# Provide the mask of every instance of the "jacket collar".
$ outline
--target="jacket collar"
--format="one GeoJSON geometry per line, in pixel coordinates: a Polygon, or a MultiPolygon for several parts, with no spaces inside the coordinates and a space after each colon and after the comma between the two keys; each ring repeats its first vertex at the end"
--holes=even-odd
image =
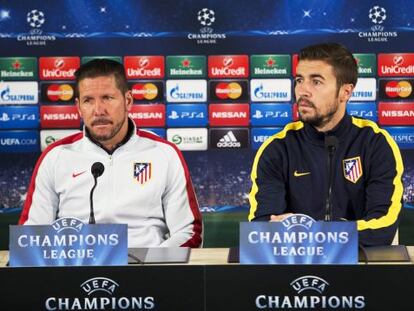
{"type": "Polygon", "coordinates": [[[101,143],[97,141],[92,137],[91,137],[88,129],[87,129],[85,125],[83,129],[85,139],[89,142],[104,150],[106,153],[110,155],[114,153],[116,149],[117,149],[123,145],[130,141],[133,136],[133,133],[136,133],[137,130],[134,122],[129,118],[128,119],[128,130],[126,135],[122,141],[116,145],[116,146],[112,151],[108,151],[101,143]]]}
{"type": "Polygon", "coordinates": [[[304,131],[307,138],[313,143],[319,145],[324,145],[326,135],[327,136],[336,136],[340,142],[344,140],[349,136],[352,124],[352,117],[345,113],[344,117],[341,120],[332,130],[325,132],[320,132],[315,128],[311,125],[307,123],[304,123],[304,131]]]}

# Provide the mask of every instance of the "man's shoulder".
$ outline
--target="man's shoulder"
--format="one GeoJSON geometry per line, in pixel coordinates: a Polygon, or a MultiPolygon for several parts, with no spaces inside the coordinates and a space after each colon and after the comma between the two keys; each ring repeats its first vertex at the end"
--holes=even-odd
{"type": "Polygon", "coordinates": [[[178,147],[173,143],[163,138],[152,132],[140,129],[138,129],[136,133],[137,136],[153,146],[153,147],[158,148],[172,152],[179,152],[178,147]]]}
{"type": "Polygon", "coordinates": [[[47,146],[43,153],[48,153],[52,151],[52,150],[56,150],[62,147],[71,146],[76,143],[80,141],[83,137],[84,136],[83,132],[78,132],[76,133],[75,133],[60,139],[54,142],[47,146]]]}

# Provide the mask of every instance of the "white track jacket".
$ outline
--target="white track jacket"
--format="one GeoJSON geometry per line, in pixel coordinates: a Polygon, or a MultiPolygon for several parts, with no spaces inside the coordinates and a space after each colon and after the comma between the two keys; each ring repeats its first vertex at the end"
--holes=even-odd
{"type": "Polygon", "coordinates": [[[111,155],[94,143],[83,133],[74,134],[52,144],[43,153],[39,159],[34,170],[23,211],[19,223],[24,224],[49,224],[60,217],[76,217],[86,223],[89,219],[90,209],[89,196],[95,180],[90,172],[92,164],[97,161],[103,163],[105,168],[102,176],[98,177],[98,183],[93,196],[96,223],[128,223],[128,247],[181,246],[200,247],[202,239],[202,220],[186,163],[180,151],[173,144],[145,131],[134,129],[134,133],[127,142],[116,149],[111,155]]]}

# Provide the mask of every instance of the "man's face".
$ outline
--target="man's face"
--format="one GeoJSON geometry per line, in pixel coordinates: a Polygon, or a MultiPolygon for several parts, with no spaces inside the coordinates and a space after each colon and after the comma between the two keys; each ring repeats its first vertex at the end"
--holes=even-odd
{"type": "Polygon", "coordinates": [[[87,127],[91,136],[96,140],[104,145],[109,144],[113,145],[119,143],[125,136],[127,132],[128,124],[127,120],[129,111],[133,101],[130,92],[123,94],[117,87],[115,79],[113,75],[109,76],[101,76],[93,78],[85,78],[79,82],[79,98],[76,99],[76,104],[86,127],[87,127]]]}
{"type": "Polygon", "coordinates": [[[335,127],[342,118],[345,112],[346,103],[352,94],[353,84],[343,84],[338,91],[337,82],[332,66],[323,61],[315,60],[302,60],[297,65],[295,81],[295,94],[298,107],[299,117],[301,121],[306,122],[314,126],[321,131],[326,131],[335,127]]]}

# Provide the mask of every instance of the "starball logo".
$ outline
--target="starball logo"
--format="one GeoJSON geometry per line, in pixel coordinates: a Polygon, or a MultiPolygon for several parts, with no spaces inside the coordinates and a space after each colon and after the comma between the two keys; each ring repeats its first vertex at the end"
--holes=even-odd
{"type": "Polygon", "coordinates": [[[106,277],[93,277],[95,278],[88,279],[79,285],[84,296],[79,295],[79,297],[49,297],[45,299],[44,306],[46,310],[60,311],[61,310],[150,310],[155,309],[156,305],[155,297],[151,296],[132,296],[128,295],[122,296],[117,295],[116,293],[121,286],[118,282],[106,277]]]}
{"type": "Polygon", "coordinates": [[[199,33],[188,33],[187,38],[191,40],[195,40],[197,44],[214,44],[218,43],[220,39],[226,39],[226,33],[215,33],[212,26],[216,21],[217,17],[215,11],[209,8],[203,8],[198,11],[196,15],[198,23],[202,26],[199,31],[199,33]]]}
{"type": "Polygon", "coordinates": [[[318,276],[312,275],[305,275],[292,280],[289,284],[294,293],[293,295],[270,295],[262,294],[257,296],[255,300],[255,304],[258,309],[304,309],[308,310],[312,309],[316,310],[331,309],[340,309],[345,310],[364,309],[366,305],[365,297],[361,295],[344,295],[340,294],[336,295],[328,295],[328,288],[330,284],[328,281],[318,276]]]}
{"type": "Polygon", "coordinates": [[[28,34],[19,34],[17,37],[17,41],[22,41],[26,42],[26,45],[31,46],[45,46],[48,41],[55,41],[57,36],[51,35],[44,35],[41,28],[47,20],[44,12],[37,9],[33,9],[26,14],[26,20],[27,24],[31,27],[31,29],[28,34]]]}
{"type": "Polygon", "coordinates": [[[358,33],[358,37],[366,39],[369,42],[387,42],[391,38],[396,38],[399,34],[395,31],[384,31],[384,25],[383,27],[384,22],[388,19],[387,12],[386,8],[375,5],[369,9],[368,15],[368,19],[372,22],[371,31],[362,31],[358,33]]]}

